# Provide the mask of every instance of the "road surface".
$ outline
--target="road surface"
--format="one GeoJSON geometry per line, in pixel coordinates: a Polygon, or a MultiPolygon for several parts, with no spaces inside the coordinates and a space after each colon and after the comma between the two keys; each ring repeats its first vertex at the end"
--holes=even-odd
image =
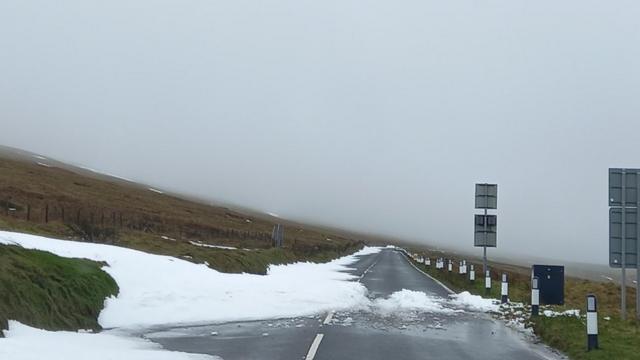
{"type": "MultiPolygon", "coordinates": [[[[144,336],[170,350],[216,355],[226,360],[312,359],[317,360],[362,359],[372,360],[437,359],[514,359],[523,360],[556,359],[556,355],[543,346],[532,344],[521,335],[485,314],[466,311],[449,314],[422,312],[413,312],[409,314],[379,314],[374,311],[354,311],[323,314],[316,316],[301,318],[219,324],[206,326],[157,329],[144,336]]],[[[404,289],[424,292],[433,297],[447,298],[449,291],[436,281],[430,278],[412,266],[401,252],[386,249],[376,254],[363,256],[352,267],[352,272],[368,290],[370,299],[383,299],[395,292],[404,289]]]]}

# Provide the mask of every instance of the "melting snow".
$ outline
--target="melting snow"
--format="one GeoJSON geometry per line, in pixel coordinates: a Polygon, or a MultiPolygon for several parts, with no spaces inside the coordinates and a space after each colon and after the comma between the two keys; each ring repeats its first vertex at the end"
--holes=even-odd
{"type": "Polygon", "coordinates": [[[563,312],[557,312],[550,310],[544,310],[543,313],[544,316],[549,317],[567,316],[572,317],[580,317],[580,310],[578,309],[574,309],[570,310],[567,310],[563,312]]]}
{"type": "Polygon", "coordinates": [[[214,248],[228,250],[237,250],[237,248],[235,247],[226,246],[214,245],[199,243],[200,242],[189,241],[190,244],[196,246],[201,247],[214,248]]]}
{"type": "Polygon", "coordinates": [[[466,291],[461,293],[453,295],[450,295],[450,302],[455,305],[463,307],[473,311],[490,312],[498,311],[499,307],[499,302],[496,300],[483,298],[477,295],[473,295],[466,291]]]}
{"type": "Polygon", "coordinates": [[[356,277],[346,272],[349,265],[357,261],[357,256],[377,252],[381,248],[366,248],[356,254],[321,264],[305,263],[271,266],[266,276],[247,274],[228,274],[215,271],[202,264],[196,264],[172,257],[155,255],[116,246],[51,239],[38,236],[0,231],[0,243],[17,243],[24,247],[45,250],[64,257],[75,257],[107,262],[105,269],[118,283],[120,290],[117,298],[108,298],[98,320],[103,327],[131,327],[167,324],[188,324],[304,316],[335,310],[361,308],[368,306],[367,290],[360,282],[351,281],[356,277]]]}
{"type": "Polygon", "coordinates": [[[399,311],[416,311],[436,313],[453,313],[458,311],[443,306],[441,301],[438,298],[430,296],[423,292],[404,289],[391,294],[388,298],[374,300],[372,305],[374,310],[376,310],[383,314],[393,314],[399,311]]]}
{"type": "Polygon", "coordinates": [[[52,360],[79,360],[83,359],[102,360],[124,359],[133,360],[207,360],[222,359],[218,357],[166,351],[158,345],[143,339],[122,336],[113,331],[109,331],[96,334],[81,332],[53,332],[32,328],[15,321],[9,321],[9,330],[5,331],[6,339],[0,339],[0,359],[25,360],[47,359],[52,360]]]}

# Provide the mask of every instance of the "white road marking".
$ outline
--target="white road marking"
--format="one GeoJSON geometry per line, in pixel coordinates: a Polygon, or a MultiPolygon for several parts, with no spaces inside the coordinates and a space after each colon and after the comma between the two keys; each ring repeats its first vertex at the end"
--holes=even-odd
{"type": "Polygon", "coordinates": [[[317,351],[322,340],[324,335],[322,334],[317,334],[305,358],[305,360],[313,360],[316,355],[317,351]]]}
{"type": "Polygon", "coordinates": [[[378,260],[377,260],[372,264],[363,272],[358,281],[362,280],[363,277],[377,264],[378,260]]]}
{"type": "Polygon", "coordinates": [[[332,312],[331,310],[327,315],[327,316],[324,321],[323,324],[324,325],[328,325],[331,321],[334,314],[333,310],[332,312]]]}
{"type": "Polygon", "coordinates": [[[455,292],[445,285],[440,281],[434,278],[428,274],[418,268],[405,256],[403,256],[411,266],[413,266],[415,269],[423,274],[433,280],[441,286],[451,294],[455,294],[455,292]]]}

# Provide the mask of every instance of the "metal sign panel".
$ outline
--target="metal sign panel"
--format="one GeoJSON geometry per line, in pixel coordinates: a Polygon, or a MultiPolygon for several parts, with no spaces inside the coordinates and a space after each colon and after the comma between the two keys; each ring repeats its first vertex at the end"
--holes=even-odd
{"type": "MultiPolygon", "coordinates": [[[[637,268],[638,223],[638,214],[636,208],[626,208],[625,213],[625,268],[637,268]]],[[[622,264],[622,208],[610,208],[609,248],[610,252],[610,266],[620,268],[622,264]]]]}
{"type": "Polygon", "coordinates": [[[476,184],[475,193],[475,209],[497,209],[497,184],[476,184]]]}
{"type": "Polygon", "coordinates": [[[638,203],[638,192],[640,185],[640,169],[629,169],[611,168],[609,171],[609,206],[618,207],[623,207],[623,201],[622,196],[623,180],[625,187],[625,195],[624,206],[636,207],[638,203]]]}
{"type": "Polygon", "coordinates": [[[276,247],[281,247],[283,246],[284,236],[284,229],[283,225],[279,224],[276,224],[273,229],[272,234],[272,238],[273,246],[276,247]]]}
{"type": "Polygon", "coordinates": [[[475,231],[474,232],[474,246],[479,247],[497,247],[497,215],[475,215],[474,220],[475,231]],[[485,231],[485,222],[486,224],[486,234],[485,231]]]}

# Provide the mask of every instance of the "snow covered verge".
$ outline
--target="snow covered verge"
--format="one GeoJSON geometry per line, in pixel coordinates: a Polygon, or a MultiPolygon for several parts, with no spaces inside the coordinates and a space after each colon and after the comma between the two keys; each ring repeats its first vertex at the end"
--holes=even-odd
{"type": "Polygon", "coordinates": [[[473,311],[484,312],[495,312],[499,310],[500,306],[498,300],[484,298],[480,296],[470,294],[467,290],[458,294],[450,295],[450,302],[454,305],[473,311]]]}
{"type": "Polygon", "coordinates": [[[333,310],[365,308],[369,304],[366,288],[360,283],[352,280],[354,276],[345,272],[350,264],[357,262],[358,256],[379,252],[381,248],[366,248],[355,254],[322,264],[305,263],[271,266],[266,276],[247,274],[232,274],[220,273],[205,266],[166,256],[154,255],[130,249],[108,245],[59,240],[38,236],[0,231],[0,243],[17,244],[25,248],[44,250],[63,257],[84,258],[108,263],[104,270],[111,275],[118,284],[120,291],[117,297],[107,299],[98,321],[104,328],[117,327],[133,328],[167,324],[190,324],[305,316],[333,310]]]}
{"type": "Polygon", "coordinates": [[[32,328],[14,321],[10,321],[9,330],[5,332],[6,339],[0,339],[0,359],[23,360],[33,360],[37,359],[60,360],[85,359],[100,360],[126,359],[131,360],[215,360],[220,358],[211,356],[190,354],[177,352],[166,351],[156,344],[144,339],[119,336],[110,332],[104,332],[99,334],[70,332],[51,332],[32,328]]]}

